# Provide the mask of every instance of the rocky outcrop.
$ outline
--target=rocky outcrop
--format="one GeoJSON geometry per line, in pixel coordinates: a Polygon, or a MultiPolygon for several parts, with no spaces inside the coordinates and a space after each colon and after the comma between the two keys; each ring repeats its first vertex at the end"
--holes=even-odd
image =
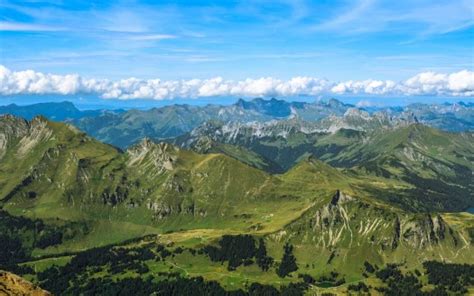
{"type": "Polygon", "coordinates": [[[29,129],[29,123],[27,120],[11,115],[6,114],[8,115],[0,115],[0,133],[3,134],[9,138],[17,138],[26,135],[29,129]]]}
{"type": "Polygon", "coordinates": [[[29,121],[10,115],[0,116],[0,158],[3,156],[8,146],[14,144],[18,145],[17,155],[21,157],[25,155],[39,143],[49,139],[52,135],[52,131],[48,126],[48,122],[43,116],[38,116],[29,121]]]}
{"type": "Polygon", "coordinates": [[[163,201],[155,200],[156,201],[148,200],[146,206],[148,209],[153,211],[154,213],[153,215],[155,219],[160,220],[164,219],[172,215],[181,215],[179,214],[190,215],[196,217],[206,217],[208,212],[204,209],[198,209],[194,201],[186,199],[176,205],[172,205],[163,201]]]}
{"type": "Polygon", "coordinates": [[[457,240],[453,231],[448,231],[449,227],[439,214],[435,216],[427,214],[420,217],[413,218],[404,222],[401,226],[401,231],[399,239],[403,241],[406,244],[416,248],[421,248],[440,243],[448,236],[453,237],[453,241],[457,240]]]}
{"type": "Polygon", "coordinates": [[[129,157],[127,164],[129,166],[140,166],[151,170],[150,174],[158,174],[167,171],[171,171],[175,166],[174,164],[177,160],[177,154],[180,150],[176,147],[167,143],[155,143],[146,137],[138,144],[127,150],[127,153],[129,157]]]}
{"type": "Polygon", "coordinates": [[[401,247],[420,250],[444,244],[448,244],[454,248],[458,247],[460,240],[456,231],[450,228],[440,215],[426,214],[421,215],[417,214],[401,213],[366,202],[350,196],[341,191],[337,190],[326,205],[310,210],[299,219],[292,223],[279,233],[275,234],[273,238],[281,240],[294,238],[317,246],[331,249],[335,247],[350,248],[367,244],[377,249],[394,251],[401,247]]]}
{"type": "Polygon", "coordinates": [[[121,203],[126,200],[129,194],[128,186],[125,184],[120,184],[115,187],[111,187],[107,188],[102,192],[101,197],[102,200],[104,204],[106,204],[110,206],[115,206],[120,203],[121,203]]]}
{"type": "Polygon", "coordinates": [[[31,131],[35,133],[36,138],[41,135],[41,132],[44,121],[41,117],[36,118],[30,122],[21,118],[15,116],[9,115],[0,115],[0,160],[6,152],[7,148],[11,145],[18,143],[18,141],[24,141],[23,146],[19,146],[24,152],[30,145],[24,147],[24,144],[30,144],[33,142],[30,136],[30,140],[27,140],[31,131]]]}
{"type": "Polygon", "coordinates": [[[29,123],[29,129],[28,134],[21,138],[18,144],[19,148],[17,152],[19,157],[23,157],[37,145],[43,142],[48,140],[52,135],[53,131],[47,127],[47,120],[42,117],[36,117],[29,123]]]}
{"type": "Polygon", "coordinates": [[[40,288],[34,285],[30,282],[12,273],[5,271],[0,271],[0,295],[23,296],[23,295],[40,296],[48,296],[52,294],[47,291],[40,288]]]}

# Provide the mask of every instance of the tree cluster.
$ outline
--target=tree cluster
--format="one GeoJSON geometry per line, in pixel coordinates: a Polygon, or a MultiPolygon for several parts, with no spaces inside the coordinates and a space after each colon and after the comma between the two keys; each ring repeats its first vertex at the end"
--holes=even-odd
{"type": "Polygon", "coordinates": [[[364,263],[365,271],[369,273],[374,273],[376,269],[375,269],[373,265],[366,261],[364,263]]]}
{"type": "Polygon", "coordinates": [[[423,285],[419,280],[417,276],[422,275],[419,271],[414,274],[410,272],[405,275],[401,272],[396,264],[389,264],[384,268],[379,270],[374,274],[388,286],[375,289],[386,295],[418,295],[422,296],[435,295],[449,295],[454,293],[456,295],[463,295],[469,291],[465,287],[474,285],[474,266],[466,264],[449,264],[433,261],[428,261],[423,264],[428,276],[428,283],[436,286],[431,290],[423,290],[423,285]]]}
{"type": "Polygon", "coordinates": [[[69,233],[70,237],[74,235],[72,228],[79,228],[74,223],[58,226],[49,225],[38,219],[34,220],[19,216],[14,216],[5,211],[0,209],[0,269],[5,269],[20,274],[28,273],[32,271],[17,264],[29,259],[34,248],[46,248],[50,246],[61,244],[65,233],[69,233]]]}
{"type": "MultiPolygon", "coordinates": [[[[166,273],[160,272],[158,276],[167,276],[165,280],[156,281],[151,275],[145,278],[139,277],[135,278],[111,279],[109,275],[132,270],[138,273],[148,273],[147,266],[142,262],[148,260],[159,259],[158,255],[150,250],[148,246],[134,249],[107,246],[109,247],[96,248],[81,252],[74,256],[69,263],[61,267],[53,266],[37,274],[41,287],[57,295],[181,295],[272,295],[303,295],[308,286],[304,283],[284,285],[278,289],[272,286],[252,282],[247,291],[239,290],[227,291],[216,281],[205,281],[202,277],[190,278],[182,278],[179,273],[166,273]],[[89,276],[107,269],[108,276],[98,278],[89,276]]],[[[155,251],[160,254],[166,249],[160,244],[155,251]]],[[[229,237],[222,245],[230,244],[229,237]]]]}
{"type": "Polygon", "coordinates": [[[148,260],[155,259],[156,255],[146,247],[131,249],[106,247],[95,248],[79,253],[71,259],[69,263],[61,267],[53,266],[37,274],[41,286],[54,294],[61,295],[67,291],[68,294],[73,294],[69,289],[74,289],[85,280],[81,277],[87,274],[87,271],[96,272],[106,268],[112,274],[122,273],[126,270],[134,271],[140,274],[146,273],[149,271],[147,266],[142,262],[148,260]]]}
{"type": "Polygon", "coordinates": [[[423,263],[423,267],[424,267],[428,276],[428,282],[431,284],[444,287],[453,292],[460,293],[467,293],[466,287],[474,285],[474,265],[464,264],[450,264],[434,261],[428,261],[423,263]]]}
{"type": "Polygon", "coordinates": [[[260,239],[257,247],[255,239],[249,235],[238,235],[234,236],[230,235],[224,235],[219,241],[217,246],[212,246],[210,245],[203,248],[202,251],[209,256],[212,261],[216,261],[223,262],[228,261],[228,270],[234,270],[239,266],[252,264],[254,258],[259,267],[264,271],[267,271],[273,263],[273,258],[267,255],[266,248],[263,239],[260,239]]]}
{"type": "Polygon", "coordinates": [[[348,291],[365,292],[369,292],[369,289],[365,283],[361,282],[360,282],[356,284],[350,284],[347,288],[348,291]]]}
{"type": "Polygon", "coordinates": [[[283,278],[290,274],[292,272],[297,270],[298,268],[296,261],[296,257],[293,254],[293,246],[287,243],[284,247],[284,253],[280,264],[277,270],[277,272],[278,276],[283,278]]]}

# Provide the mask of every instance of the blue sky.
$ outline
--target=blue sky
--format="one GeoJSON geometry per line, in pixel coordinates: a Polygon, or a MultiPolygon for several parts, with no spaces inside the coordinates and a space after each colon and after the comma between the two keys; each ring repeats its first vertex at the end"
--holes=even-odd
{"type": "MultiPolygon", "coordinates": [[[[350,1],[109,1],[18,1],[1,0],[0,5],[0,64],[11,72],[31,69],[37,72],[65,75],[73,73],[85,79],[101,79],[116,80],[136,77],[140,79],[187,80],[221,77],[225,80],[240,81],[249,78],[271,77],[285,81],[300,76],[317,78],[337,82],[355,80],[380,80],[403,81],[423,72],[451,74],[464,70],[474,71],[474,1],[426,1],[422,0],[400,1],[382,1],[372,0],[350,1]]],[[[468,72],[466,85],[461,88],[470,90],[473,74],[468,72]]],[[[152,98],[165,97],[154,94],[152,98]]]]}

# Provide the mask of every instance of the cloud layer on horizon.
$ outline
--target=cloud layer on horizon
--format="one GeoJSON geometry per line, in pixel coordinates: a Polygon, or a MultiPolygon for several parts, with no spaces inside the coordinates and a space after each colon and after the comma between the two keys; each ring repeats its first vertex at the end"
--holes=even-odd
{"type": "Polygon", "coordinates": [[[241,81],[228,80],[218,77],[207,79],[174,80],[146,79],[130,78],[114,81],[106,79],[86,79],[76,74],[60,75],[40,73],[32,70],[18,71],[12,71],[0,64],[0,95],[69,95],[90,94],[97,95],[105,99],[151,99],[158,100],[182,98],[194,98],[220,96],[240,96],[244,97],[259,96],[285,96],[308,95],[337,94],[386,95],[434,95],[457,96],[474,96],[474,72],[466,70],[447,74],[431,72],[422,72],[404,81],[378,80],[371,79],[367,80],[335,82],[311,77],[295,77],[288,80],[282,80],[270,77],[240,80],[241,81]]]}

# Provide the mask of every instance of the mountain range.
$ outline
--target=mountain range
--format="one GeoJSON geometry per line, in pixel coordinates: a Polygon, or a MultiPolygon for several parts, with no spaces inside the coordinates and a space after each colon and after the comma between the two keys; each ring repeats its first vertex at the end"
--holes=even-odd
{"type": "Polygon", "coordinates": [[[473,291],[474,216],[463,211],[474,206],[474,135],[471,129],[473,106],[466,104],[428,106],[418,105],[380,110],[364,110],[336,101],[303,103],[256,99],[227,106],[171,106],[143,111],[80,111],[63,102],[54,112],[35,117],[35,107],[44,110],[44,106],[10,107],[0,119],[0,235],[5,247],[0,252],[0,268],[19,274],[54,294],[102,294],[134,287],[137,294],[147,294],[144,287],[161,291],[200,291],[204,293],[279,294],[292,295],[326,293],[344,294],[352,292],[393,295],[407,293],[468,293],[473,291]],[[433,278],[440,272],[446,273],[443,284],[433,278]]]}
{"type": "Polygon", "coordinates": [[[146,137],[158,140],[173,138],[184,134],[209,121],[221,121],[225,123],[267,123],[273,121],[284,121],[293,120],[304,126],[309,126],[311,130],[329,131],[333,132],[342,128],[360,129],[364,130],[372,127],[398,125],[404,122],[419,122],[442,130],[458,132],[463,131],[472,131],[474,127],[474,107],[473,103],[435,104],[412,104],[404,107],[370,108],[357,108],[352,105],[343,103],[335,99],[310,103],[304,102],[290,102],[283,100],[272,99],[268,100],[259,98],[249,101],[239,100],[234,104],[225,106],[217,105],[196,106],[188,105],[172,105],[146,110],[78,110],[71,102],[53,103],[44,103],[25,106],[11,105],[0,107],[0,114],[11,114],[30,119],[39,114],[51,120],[69,122],[99,140],[124,149],[146,137]]]}

